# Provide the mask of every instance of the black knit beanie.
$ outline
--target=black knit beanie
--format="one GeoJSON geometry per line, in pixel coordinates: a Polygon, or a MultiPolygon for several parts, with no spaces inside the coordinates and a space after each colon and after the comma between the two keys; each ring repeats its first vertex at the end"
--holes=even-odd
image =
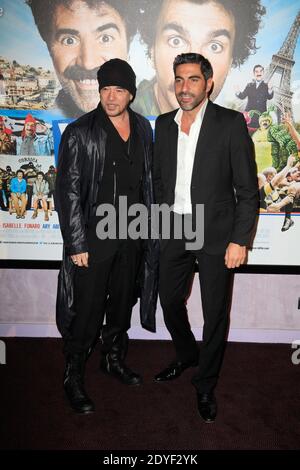
{"type": "Polygon", "coordinates": [[[101,65],[97,73],[97,78],[99,85],[99,92],[103,87],[110,86],[118,86],[127,90],[132,94],[134,99],[136,92],[136,76],[132,68],[126,61],[116,58],[108,61],[101,65]]]}

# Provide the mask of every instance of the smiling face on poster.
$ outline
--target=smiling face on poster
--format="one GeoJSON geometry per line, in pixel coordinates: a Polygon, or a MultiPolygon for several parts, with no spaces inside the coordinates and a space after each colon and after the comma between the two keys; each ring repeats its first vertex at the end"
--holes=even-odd
{"type": "Polygon", "coordinates": [[[75,105],[83,112],[87,112],[96,107],[99,101],[98,90],[98,84],[96,74],[98,69],[103,63],[112,58],[117,57],[126,59],[128,50],[125,25],[120,15],[115,9],[104,3],[95,8],[91,8],[84,3],[76,1],[68,8],[60,4],[55,11],[52,30],[48,45],[55,70],[64,92],[73,100],[75,105]]]}
{"type": "Polygon", "coordinates": [[[99,101],[97,78],[97,71],[104,62],[113,58],[127,59],[129,44],[136,31],[136,4],[135,0],[127,2],[119,2],[115,0],[56,0],[46,3],[39,0],[32,0],[28,2],[31,9],[40,34],[45,41],[51,57],[56,75],[62,88],[56,99],[56,104],[66,117],[76,117],[90,111],[96,107],[99,101]],[[45,13],[49,14],[45,22],[45,13]]]}

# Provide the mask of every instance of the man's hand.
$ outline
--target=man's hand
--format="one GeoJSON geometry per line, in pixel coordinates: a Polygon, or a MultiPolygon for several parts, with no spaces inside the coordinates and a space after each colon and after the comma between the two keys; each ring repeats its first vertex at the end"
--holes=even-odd
{"type": "Polygon", "coordinates": [[[71,255],[71,258],[74,264],[80,267],[88,267],[88,256],[89,256],[88,252],[84,252],[86,253],[75,254],[77,255],[71,255]]]}
{"type": "Polygon", "coordinates": [[[235,243],[230,242],[226,250],[225,257],[225,264],[229,269],[238,267],[245,262],[246,258],[246,246],[241,246],[235,243]]]}

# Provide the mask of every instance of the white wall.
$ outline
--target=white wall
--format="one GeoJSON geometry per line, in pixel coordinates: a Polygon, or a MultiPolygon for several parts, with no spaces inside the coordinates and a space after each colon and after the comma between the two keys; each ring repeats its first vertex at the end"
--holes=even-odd
{"type": "MultiPolygon", "coordinates": [[[[235,278],[231,314],[231,324],[229,340],[236,341],[263,342],[277,342],[290,343],[294,340],[300,339],[300,310],[298,310],[298,297],[300,297],[300,279],[298,275],[260,274],[236,274],[235,278]]],[[[55,308],[57,277],[57,270],[28,270],[0,269],[0,336],[59,336],[55,324],[55,308]]],[[[164,325],[160,306],[157,313],[157,333],[153,334],[145,331],[139,325],[139,318],[138,305],[134,310],[130,335],[133,338],[160,339],[169,339],[169,335],[164,325]]],[[[202,318],[198,276],[196,275],[191,296],[188,303],[191,324],[196,335],[200,340],[202,331],[202,318]]]]}

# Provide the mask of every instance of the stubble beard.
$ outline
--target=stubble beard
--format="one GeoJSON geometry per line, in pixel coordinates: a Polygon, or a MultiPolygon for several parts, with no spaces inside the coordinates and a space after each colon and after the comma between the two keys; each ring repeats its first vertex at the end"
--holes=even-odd
{"type": "Polygon", "coordinates": [[[126,107],[122,108],[119,106],[115,108],[117,109],[111,110],[106,105],[102,103],[102,106],[104,110],[107,115],[108,116],[113,118],[116,117],[123,115],[126,111],[129,104],[126,107]]]}
{"type": "Polygon", "coordinates": [[[181,98],[181,94],[179,94],[177,98],[178,104],[179,102],[180,108],[184,111],[191,111],[199,106],[205,100],[206,96],[207,95],[202,96],[202,95],[198,98],[194,95],[192,94],[184,95],[187,96],[194,98],[192,102],[188,103],[182,103],[181,98]]]}

